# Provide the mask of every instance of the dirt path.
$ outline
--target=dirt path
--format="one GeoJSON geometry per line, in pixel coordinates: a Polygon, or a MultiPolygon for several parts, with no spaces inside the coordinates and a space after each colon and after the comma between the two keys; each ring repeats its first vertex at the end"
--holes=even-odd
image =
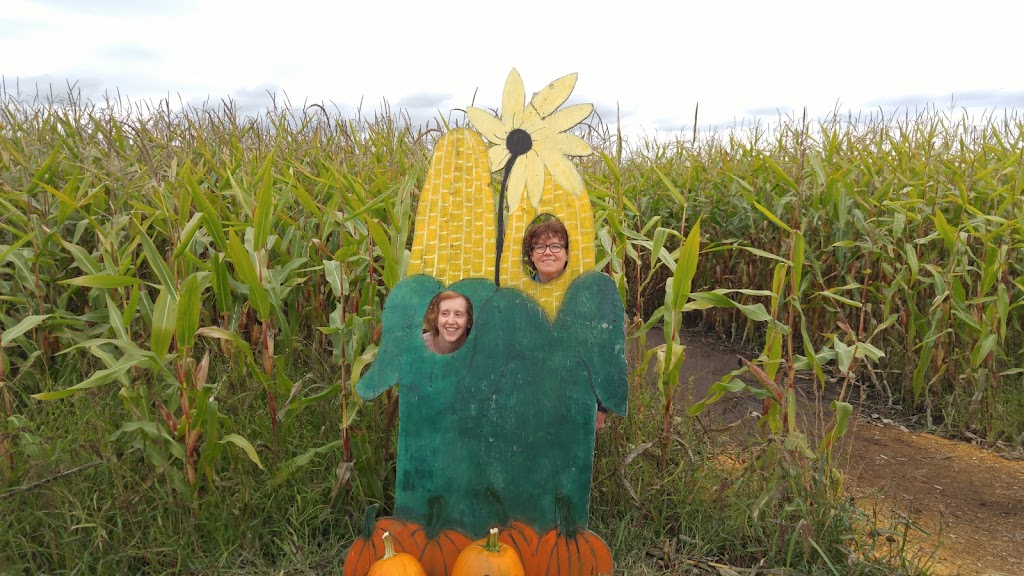
{"type": "MultiPolygon", "coordinates": [[[[907,550],[930,566],[932,575],[1024,575],[1024,460],[1001,456],[977,446],[912,431],[865,409],[855,407],[855,419],[843,443],[842,467],[846,475],[845,488],[864,510],[881,519],[880,526],[893,526],[892,521],[905,519],[911,526],[907,550]]],[[[686,339],[685,374],[678,393],[680,400],[691,402],[702,398],[709,385],[737,367],[737,351],[691,333],[686,339]]],[[[754,398],[732,397],[717,404],[714,411],[701,416],[707,428],[720,428],[761,407],[754,398]]],[[[739,428],[749,427],[754,420],[748,418],[739,428]]],[[[813,407],[813,397],[803,405],[813,407]]]]}
{"type": "Polygon", "coordinates": [[[861,418],[847,440],[848,455],[844,465],[849,491],[857,498],[861,508],[888,518],[906,517],[922,529],[911,533],[912,549],[924,559],[934,552],[933,574],[992,575],[1024,575],[1024,460],[1010,460],[973,445],[949,440],[925,433],[911,433],[893,425],[885,425],[861,418]]]}

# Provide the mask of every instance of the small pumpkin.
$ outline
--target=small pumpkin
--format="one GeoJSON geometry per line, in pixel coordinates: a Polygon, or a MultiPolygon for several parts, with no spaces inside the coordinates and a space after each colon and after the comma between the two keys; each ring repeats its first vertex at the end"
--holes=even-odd
{"type": "Polygon", "coordinates": [[[528,572],[533,575],[560,576],[592,576],[613,574],[614,564],[610,550],[605,542],[596,534],[577,524],[572,506],[567,497],[559,493],[556,497],[557,526],[542,536],[538,544],[536,556],[528,572]]]}
{"type": "Polygon", "coordinates": [[[385,531],[382,536],[385,554],[371,565],[367,576],[427,576],[424,568],[412,555],[402,552],[395,552],[390,532],[385,531]]]}
{"type": "Polygon", "coordinates": [[[510,546],[499,541],[499,530],[491,527],[488,537],[472,543],[460,553],[454,565],[451,576],[525,576],[523,564],[517,552],[510,546]]]}
{"type": "MultiPolygon", "coordinates": [[[[525,522],[511,519],[503,500],[495,490],[489,488],[487,492],[496,505],[498,512],[498,522],[495,527],[500,528],[500,541],[512,547],[518,555],[524,567],[528,570],[532,567],[533,562],[540,537],[534,528],[525,522]]],[[[527,576],[533,576],[531,572],[527,571],[527,576]]]]}
{"type": "Polygon", "coordinates": [[[343,576],[366,576],[372,564],[384,554],[384,544],[381,538],[384,531],[376,522],[377,503],[367,507],[364,517],[362,533],[356,538],[346,554],[343,565],[343,576]]]}

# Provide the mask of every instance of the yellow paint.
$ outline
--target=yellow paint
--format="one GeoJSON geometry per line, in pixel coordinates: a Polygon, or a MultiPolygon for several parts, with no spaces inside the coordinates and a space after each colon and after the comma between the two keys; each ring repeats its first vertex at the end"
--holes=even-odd
{"type": "Polygon", "coordinates": [[[530,202],[521,202],[517,208],[508,218],[501,268],[500,279],[502,286],[517,288],[536,300],[547,313],[549,320],[554,320],[569,284],[584,272],[593,270],[595,263],[594,246],[595,234],[593,217],[588,196],[585,191],[577,195],[572,194],[556,182],[546,169],[544,175],[544,189],[538,205],[534,207],[530,202]],[[569,259],[566,271],[555,280],[542,284],[531,279],[532,272],[525,264],[522,251],[522,240],[528,227],[537,216],[542,214],[549,214],[559,219],[566,228],[569,236],[569,259]]]}
{"type": "Polygon", "coordinates": [[[460,128],[451,131],[440,138],[435,147],[417,210],[408,274],[427,274],[448,285],[465,278],[494,278],[496,216],[491,174],[488,164],[487,146],[478,132],[465,128],[460,128]]]}
{"type": "MultiPolygon", "coordinates": [[[[418,206],[408,274],[429,274],[447,286],[468,278],[494,279],[496,217],[494,195],[488,163],[487,145],[477,132],[463,128],[453,130],[441,138],[436,145],[418,206]]],[[[594,268],[594,222],[589,199],[585,190],[576,196],[557,183],[545,167],[543,174],[543,192],[536,207],[530,202],[521,202],[506,220],[506,230],[500,277],[501,286],[516,288],[533,298],[545,311],[552,322],[555,318],[569,284],[581,274],[594,268]],[[532,271],[526,267],[522,251],[522,240],[530,224],[540,214],[549,214],[559,219],[566,227],[569,237],[569,257],[567,270],[559,277],[545,285],[531,279],[532,271]]]]}

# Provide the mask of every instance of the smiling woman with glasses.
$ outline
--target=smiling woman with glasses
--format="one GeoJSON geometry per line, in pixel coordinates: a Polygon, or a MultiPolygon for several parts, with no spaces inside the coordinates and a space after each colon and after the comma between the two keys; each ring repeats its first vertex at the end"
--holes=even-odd
{"type": "Polygon", "coordinates": [[[542,284],[558,278],[564,271],[568,263],[568,253],[569,243],[567,230],[560,221],[554,219],[532,225],[527,231],[523,239],[523,253],[527,264],[533,272],[532,279],[542,284]]]}

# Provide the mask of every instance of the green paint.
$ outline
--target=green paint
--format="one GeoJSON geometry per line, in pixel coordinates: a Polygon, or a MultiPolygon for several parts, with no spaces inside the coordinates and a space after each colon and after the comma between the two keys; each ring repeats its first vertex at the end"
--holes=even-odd
{"type": "Polygon", "coordinates": [[[442,496],[446,503],[445,528],[456,528],[473,537],[482,537],[500,515],[489,489],[500,495],[510,516],[543,531],[556,526],[556,494],[565,494],[583,528],[587,526],[597,400],[614,412],[625,414],[627,397],[623,308],[614,282],[604,274],[593,272],[578,277],[568,288],[558,317],[552,326],[538,304],[517,289],[497,288],[490,280],[463,280],[449,287],[469,297],[474,307],[474,325],[465,346],[450,355],[436,355],[427,350],[420,337],[422,320],[430,299],[445,288],[431,276],[413,276],[396,285],[385,305],[381,346],[376,362],[356,386],[362,398],[371,399],[395,384],[401,384],[398,462],[395,517],[426,523],[428,498],[442,496]]]}

